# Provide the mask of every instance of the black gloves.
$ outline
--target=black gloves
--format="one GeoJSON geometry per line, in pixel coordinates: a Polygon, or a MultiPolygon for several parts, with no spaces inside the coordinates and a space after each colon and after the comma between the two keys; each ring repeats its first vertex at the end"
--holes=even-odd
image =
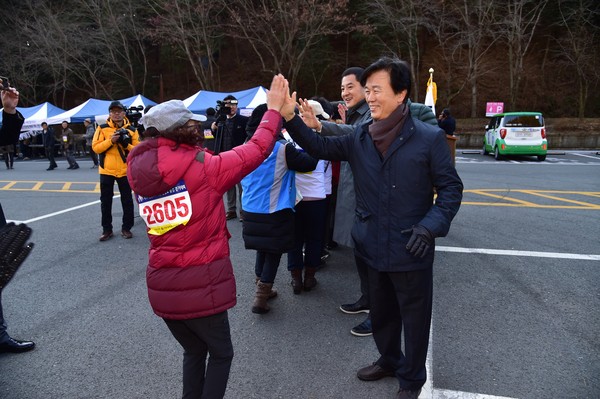
{"type": "Polygon", "coordinates": [[[5,287],[12,278],[20,266],[29,254],[33,247],[33,243],[25,244],[31,235],[32,230],[24,224],[17,225],[10,223],[0,229],[0,291],[5,287]]]}
{"type": "Polygon", "coordinates": [[[407,229],[400,232],[403,234],[412,233],[408,243],[407,242],[406,248],[413,256],[423,258],[426,254],[434,242],[434,238],[432,234],[428,229],[423,226],[419,225],[415,225],[411,229],[407,229]]]}

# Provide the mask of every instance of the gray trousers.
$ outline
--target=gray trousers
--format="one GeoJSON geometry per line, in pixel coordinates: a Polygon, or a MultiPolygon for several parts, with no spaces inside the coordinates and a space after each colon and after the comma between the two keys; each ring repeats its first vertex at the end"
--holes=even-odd
{"type": "Polygon", "coordinates": [[[239,196],[240,205],[240,209],[242,209],[241,203],[242,187],[240,183],[239,183],[226,192],[226,202],[227,200],[226,208],[227,212],[236,212],[237,208],[237,201],[239,196]],[[237,189],[237,194],[236,192],[237,189]]]}

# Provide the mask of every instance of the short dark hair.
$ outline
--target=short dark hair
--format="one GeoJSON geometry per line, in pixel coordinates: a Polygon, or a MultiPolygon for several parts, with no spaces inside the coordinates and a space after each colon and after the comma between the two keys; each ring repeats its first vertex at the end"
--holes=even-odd
{"type": "Polygon", "coordinates": [[[355,75],[357,81],[361,82],[361,79],[364,72],[364,69],[360,67],[351,67],[347,69],[342,73],[342,78],[351,75],[355,75]]]}
{"type": "Polygon", "coordinates": [[[206,115],[209,116],[214,116],[216,114],[216,110],[212,107],[208,107],[206,110],[206,115]]]}
{"type": "Polygon", "coordinates": [[[46,123],[45,121],[41,123],[41,127],[42,126],[46,125],[47,127],[47,121],[46,123]]]}
{"type": "Polygon", "coordinates": [[[412,82],[411,81],[410,67],[406,62],[396,58],[382,57],[365,69],[360,82],[362,86],[365,86],[367,79],[374,73],[380,71],[386,71],[389,73],[391,86],[395,94],[398,94],[404,90],[408,91],[403,102],[406,102],[410,96],[412,82]]]}

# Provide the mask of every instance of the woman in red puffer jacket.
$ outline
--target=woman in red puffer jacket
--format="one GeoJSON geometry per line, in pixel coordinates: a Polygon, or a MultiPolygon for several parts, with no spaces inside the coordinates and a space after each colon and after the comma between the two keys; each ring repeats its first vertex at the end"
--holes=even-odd
{"type": "Polygon", "coordinates": [[[139,204],[139,214],[146,223],[150,243],[147,279],[149,300],[154,312],[164,319],[171,332],[184,349],[183,376],[183,397],[220,398],[224,396],[233,354],[227,311],[236,304],[236,289],[228,242],[230,235],[227,229],[223,201],[224,193],[262,163],[272,150],[275,136],[281,127],[281,116],[279,111],[289,96],[288,81],[280,75],[274,77],[267,99],[268,109],[254,137],[247,143],[215,156],[201,148],[202,132],[199,122],[205,117],[192,114],[180,100],[172,100],[152,107],[142,119],[148,138],[133,149],[128,158],[128,178],[139,204]]]}

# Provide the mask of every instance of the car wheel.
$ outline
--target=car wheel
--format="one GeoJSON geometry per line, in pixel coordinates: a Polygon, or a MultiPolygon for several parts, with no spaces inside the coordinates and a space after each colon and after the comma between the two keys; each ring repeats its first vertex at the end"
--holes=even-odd
{"type": "Polygon", "coordinates": [[[500,153],[499,152],[498,146],[496,146],[494,150],[494,157],[497,161],[498,160],[502,159],[502,157],[500,153]]]}
{"type": "Polygon", "coordinates": [[[486,148],[486,142],[484,138],[484,140],[482,154],[484,155],[488,155],[489,153],[486,148]]]}
{"type": "Polygon", "coordinates": [[[539,162],[545,161],[546,157],[546,155],[539,155],[538,154],[537,159],[539,162]]]}

